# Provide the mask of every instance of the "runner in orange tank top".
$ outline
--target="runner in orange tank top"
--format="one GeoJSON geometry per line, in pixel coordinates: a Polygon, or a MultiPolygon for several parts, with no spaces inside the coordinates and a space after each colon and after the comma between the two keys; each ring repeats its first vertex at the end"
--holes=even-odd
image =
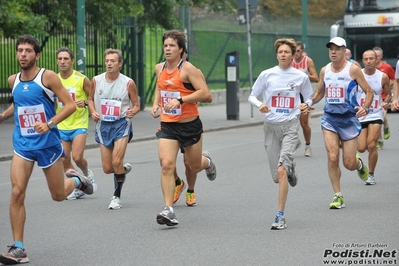
{"type": "MultiPolygon", "coordinates": [[[[194,189],[197,173],[205,169],[208,179],[212,181],[216,178],[216,168],[209,152],[202,152],[202,137],[203,129],[198,110],[197,102],[212,102],[212,97],[200,71],[188,61],[181,60],[186,50],[186,39],[183,33],[172,29],[164,34],[162,40],[166,62],[155,65],[155,72],[158,78],[151,115],[155,118],[161,117],[161,127],[156,134],[159,139],[158,152],[161,165],[161,184],[165,207],[157,216],[157,222],[162,225],[173,226],[177,225],[178,221],[173,209],[175,188],[176,186],[174,172],[175,172],[177,155],[180,148],[184,153],[188,187],[186,195],[186,204],[191,207],[196,205],[194,189]]],[[[181,183],[181,191],[185,183],[181,183]]]]}

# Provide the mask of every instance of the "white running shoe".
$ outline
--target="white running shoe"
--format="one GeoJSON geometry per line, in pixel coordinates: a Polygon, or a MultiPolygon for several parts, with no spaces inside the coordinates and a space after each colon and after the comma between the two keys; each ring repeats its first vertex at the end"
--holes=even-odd
{"type": "Polygon", "coordinates": [[[311,150],[310,146],[306,146],[305,149],[305,157],[311,157],[312,155],[312,148],[311,150]]]}
{"type": "Polygon", "coordinates": [[[132,167],[130,163],[125,163],[124,166],[125,170],[125,174],[127,174],[131,171],[132,167]]]}
{"type": "Polygon", "coordinates": [[[75,188],[73,192],[72,190],[72,192],[69,196],[68,195],[66,199],[68,200],[72,200],[79,199],[85,197],[86,194],[80,190],[79,190],[75,188]]]}
{"type": "Polygon", "coordinates": [[[120,198],[118,197],[114,196],[110,198],[111,201],[109,205],[108,209],[112,209],[114,210],[122,208],[122,203],[121,205],[120,198]]]}
{"type": "Polygon", "coordinates": [[[97,191],[97,184],[94,179],[94,175],[92,171],[89,169],[88,168],[88,173],[87,177],[89,178],[91,183],[92,183],[93,187],[93,193],[97,191]]]}
{"type": "Polygon", "coordinates": [[[375,185],[376,183],[374,176],[369,175],[367,180],[365,181],[365,185],[375,185]]]}

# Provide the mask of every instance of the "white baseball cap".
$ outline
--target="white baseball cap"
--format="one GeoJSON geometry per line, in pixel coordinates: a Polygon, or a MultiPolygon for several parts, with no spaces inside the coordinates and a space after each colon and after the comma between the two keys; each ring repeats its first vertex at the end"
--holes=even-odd
{"type": "Polygon", "coordinates": [[[346,43],[345,39],[344,39],[340,37],[335,37],[331,39],[326,45],[327,48],[329,48],[331,44],[334,44],[341,47],[346,47],[346,43]]]}

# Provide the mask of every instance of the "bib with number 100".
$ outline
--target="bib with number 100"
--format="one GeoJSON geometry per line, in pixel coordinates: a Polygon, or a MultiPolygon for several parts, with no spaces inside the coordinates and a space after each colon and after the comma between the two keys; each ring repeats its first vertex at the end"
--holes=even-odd
{"type": "Polygon", "coordinates": [[[279,89],[275,90],[271,96],[271,101],[270,105],[271,107],[271,111],[275,113],[288,114],[290,114],[295,106],[295,91],[289,88],[285,89],[279,89]]]}

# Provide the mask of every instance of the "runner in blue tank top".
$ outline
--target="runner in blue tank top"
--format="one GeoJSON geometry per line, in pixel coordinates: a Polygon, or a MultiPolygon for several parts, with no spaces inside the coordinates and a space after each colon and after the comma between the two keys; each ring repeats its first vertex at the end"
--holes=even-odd
{"type": "Polygon", "coordinates": [[[357,156],[357,138],[361,131],[361,127],[358,117],[366,116],[373,99],[373,92],[365,79],[361,69],[353,64],[347,61],[345,57],[346,41],[340,37],[334,37],[326,45],[329,50],[329,55],[331,62],[321,69],[320,74],[320,80],[317,88],[312,98],[314,103],[318,102],[325,96],[324,113],[321,122],[322,129],[328,157],[328,173],[333,190],[335,194],[330,206],[331,209],[339,209],[345,206],[340,185],[341,171],[339,165],[339,150],[341,145],[344,167],[351,171],[357,170],[359,176],[364,182],[368,177],[368,169],[357,156]],[[357,100],[357,90],[359,85],[365,93],[365,101],[361,107],[357,100]]]}
{"type": "Polygon", "coordinates": [[[36,64],[40,57],[40,45],[36,38],[30,35],[23,35],[18,38],[16,46],[16,57],[22,72],[9,76],[8,83],[12,89],[13,101],[9,108],[0,114],[0,123],[9,118],[14,116],[15,128],[13,136],[14,154],[11,165],[11,177],[12,191],[10,205],[10,218],[14,242],[6,253],[0,254],[0,264],[16,264],[29,262],[23,243],[24,222],[26,218],[26,213],[24,201],[27,187],[35,162],[42,168],[47,180],[48,186],[53,200],[62,202],[76,187],[88,194],[93,194],[93,188],[90,180],[81,175],[73,173],[66,173],[69,178],[64,178],[63,164],[61,158],[64,154],[60,139],[60,135],[56,125],[74,112],[76,108],[74,103],[58,77],[54,72],[37,67],[36,64]],[[56,115],[54,103],[56,95],[64,105],[64,109],[56,115]]]}

